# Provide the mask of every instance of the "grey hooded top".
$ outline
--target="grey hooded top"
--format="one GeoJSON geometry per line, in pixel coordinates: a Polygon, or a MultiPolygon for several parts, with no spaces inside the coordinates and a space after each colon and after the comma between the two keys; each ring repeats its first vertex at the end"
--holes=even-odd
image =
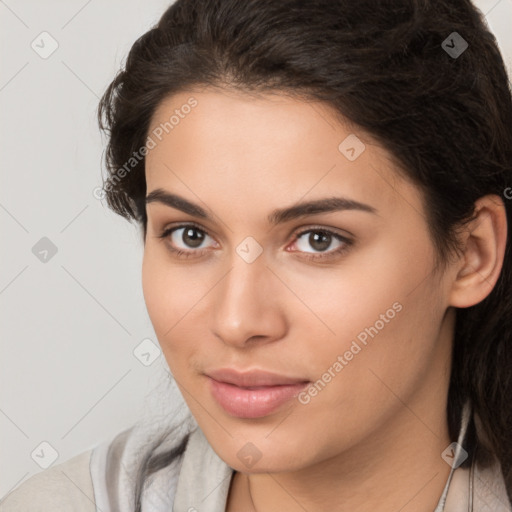
{"type": "MultiPolygon", "coordinates": [[[[64,462],[43,471],[33,476],[0,501],[0,512],[133,512],[132,501],[136,471],[142,455],[148,448],[148,443],[163,427],[155,422],[143,427],[135,426],[116,435],[109,440],[64,462]]],[[[170,465],[153,474],[142,498],[142,512],[224,512],[233,470],[213,450],[196,422],[192,419],[174,439],[158,447],[157,452],[170,448],[186,430],[191,433],[185,452],[170,465]]],[[[470,406],[464,408],[458,442],[454,447],[452,469],[434,512],[512,512],[500,466],[496,459],[492,466],[484,469],[475,464],[465,469],[458,465],[471,412],[470,406]]]]}

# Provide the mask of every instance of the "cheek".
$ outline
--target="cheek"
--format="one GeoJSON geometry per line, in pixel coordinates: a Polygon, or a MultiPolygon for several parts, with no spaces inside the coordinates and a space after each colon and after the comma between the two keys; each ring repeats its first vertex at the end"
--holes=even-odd
{"type": "Polygon", "coordinates": [[[430,244],[426,241],[414,249],[400,246],[398,239],[393,245],[377,247],[353,264],[353,268],[346,268],[340,278],[324,284],[329,288],[330,300],[326,300],[325,294],[311,306],[333,330],[335,335],[325,336],[322,344],[310,344],[308,352],[302,356],[314,363],[316,378],[320,379],[317,405],[349,405],[357,410],[374,407],[376,402],[396,399],[388,387],[398,394],[406,394],[418,384],[434,357],[443,315],[443,291],[434,277],[430,274],[433,262],[430,244]]]}
{"type": "Polygon", "coordinates": [[[192,279],[167,261],[161,253],[161,249],[147,246],[145,248],[142,266],[142,287],[147,310],[157,337],[167,359],[169,362],[169,354],[173,351],[176,344],[174,340],[180,339],[179,333],[185,323],[186,316],[192,304],[200,299],[198,290],[192,279]]]}
{"type": "MultiPolygon", "coordinates": [[[[317,449],[326,456],[343,446],[352,444],[377,430],[401,411],[404,403],[411,403],[411,398],[422,389],[428,375],[436,366],[439,352],[436,348],[439,323],[442,317],[424,306],[429,300],[429,289],[421,289],[417,294],[391,303],[389,298],[374,302],[345,324],[337,324],[337,329],[342,335],[335,341],[320,347],[311,346],[304,356],[317,371],[312,386],[300,397],[294,417],[296,426],[294,435],[309,437],[311,430],[324,432],[328,441],[318,445],[317,449]],[[379,317],[383,314],[386,321],[379,317]]],[[[443,393],[441,385],[438,393],[443,393]]],[[[448,354],[443,355],[448,361],[448,354]]]]}
{"type": "Polygon", "coordinates": [[[166,253],[165,249],[156,243],[151,243],[145,246],[142,268],[142,283],[144,296],[149,315],[158,334],[166,334],[179,320],[183,318],[191,306],[191,303],[199,301],[201,292],[200,282],[194,272],[186,270],[183,266],[172,262],[166,253]]]}
{"type": "Polygon", "coordinates": [[[174,262],[168,256],[163,248],[153,244],[145,247],[142,265],[142,287],[147,310],[163,354],[172,373],[179,382],[190,382],[197,373],[198,365],[205,360],[211,347],[203,341],[208,339],[205,329],[209,309],[208,292],[216,282],[206,271],[200,272],[174,262]]]}
{"type": "Polygon", "coordinates": [[[295,316],[296,333],[292,338],[309,343],[311,361],[318,361],[317,374],[323,367],[328,368],[339,356],[352,349],[353,354],[347,353],[347,358],[361,360],[361,354],[375,341],[381,340],[378,346],[397,344],[409,325],[415,329],[420,326],[412,319],[412,310],[416,307],[411,301],[415,295],[410,293],[428,274],[430,262],[419,263],[408,255],[410,250],[384,244],[376,245],[364,253],[358,253],[357,257],[349,258],[336,269],[316,273],[315,277],[288,273],[284,276],[299,297],[303,297],[309,312],[299,302],[295,308],[301,314],[295,316]],[[308,336],[301,335],[301,332],[309,332],[308,336]],[[359,356],[352,356],[356,351],[359,356]]]}
{"type": "MultiPolygon", "coordinates": [[[[334,368],[338,377],[332,380],[334,384],[324,398],[324,406],[328,405],[346,410],[358,411],[357,417],[359,421],[365,418],[370,424],[374,418],[400,403],[397,397],[406,402],[423,385],[429,372],[449,359],[449,354],[442,349],[439,342],[439,327],[442,321],[441,308],[437,308],[433,303],[438,299],[428,283],[409,296],[397,294],[392,297],[400,299],[392,303],[388,300],[365,311],[367,318],[351,324],[349,331],[341,340],[336,350],[331,351],[329,365],[324,364],[323,372],[337,361],[338,365],[334,368]]],[[[324,380],[319,371],[319,377],[324,380]]]]}
{"type": "Polygon", "coordinates": [[[151,247],[146,245],[142,265],[142,285],[145,302],[152,323],[157,335],[160,340],[160,334],[164,329],[164,324],[170,320],[168,313],[174,310],[173,305],[173,299],[176,295],[173,289],[174,287],[169,275],[163,275],[164,267],[159,259],[155,256],[155,252],[151,247]]]}

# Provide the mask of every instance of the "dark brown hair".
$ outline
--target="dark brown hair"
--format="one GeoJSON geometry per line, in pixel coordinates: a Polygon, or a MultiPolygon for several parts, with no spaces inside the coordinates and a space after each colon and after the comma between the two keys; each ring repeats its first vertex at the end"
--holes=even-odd
{"type": "MultiPolygon", "coordinates": [[[[506,70],[494,36],[486,25],[483,15],[467,0],[183,0],[178,0],[168,8],[155,27],[134,42],[124,66],[103,95],[98,110],[99,126],[108,133],[106,196],[109,207],[126,218],[136,220],[146,233],[144,157],[120,180],[118,171],[146,142],[150,121],[158,105],[170,95],[200,87],[227,87],[254,93],[274,91],[324,101],[393,154],[398,169],[422,190],[433,241],[443,262],[456,247],[456,229],[473,217],[475,200],[487,194],[505,195],[508,235],[504,265],[497,284],[487,298],[475,306],[457,310],[447,414],[451,438],[456,441],[463,402],[469,398],[489,440],[477,439],[474,426],[466,447],[471,456],[477,451],[482,465],[493,455],[500,461],[510,496],[512,490],[512,211],[510,199],[505,192],[512,184],[512,98],[506,70]],[[450,53],[456,42],[460,55],[450,53]]],[[[139,476],[141,480],[182,453],[185,440],[175,454],[146,463],[139,476]]],[[[140,491],[134,508],[140,510],[140,491]]]]}

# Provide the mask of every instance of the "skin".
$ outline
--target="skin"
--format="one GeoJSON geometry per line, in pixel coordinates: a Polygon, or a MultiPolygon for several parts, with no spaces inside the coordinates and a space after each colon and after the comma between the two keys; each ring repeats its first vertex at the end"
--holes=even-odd
{"type": "MultiPolygon", "coordinates": [[[[163,101],[152,118],[150,132],[193,96],[199,103],[146,156],[147,193],[160,188],[183,197],[205,209],[213,218],[205,220],[158,202],[147,203],[148,221],[143,263],[143,288],[148,312],[167,362],[189,407],[213,449],[236,472],[232,480],[226,510],[234,511],[433,511],[451,470],[440,454],[450,443],[446,412],[455,313],[453,307],[467,307],[481,301],[492,290],[501,269],[506,237],[506,221],[503,204],[495,195],[479,199],[476,219],[460,234],[464,250],[441,270],[435,270],[435,253],[419,188],[400,176],[387,151],[358,128],[337,120],[327,105],[271,93],[256,97],[223,89],[196,89],[177,94],[163,101]],[[262,369],[315,382],[348,350],[358,334],[376,323],[397,302],[403,307],[307,405],[294,399],[264,418],[242,419],[228,415],[211,396],[205,371],[216,368],[262,369]],[[376,212],[349,210],[308,215],[273,227],[266,222],[269,212],[298,202],[339,195],[371,206],[376,212]],[[307,240],[311,231],[297,240],[297,232],[330,229],[354,241],[344,252],[331,259],[311,261],[306,256],[326,254],[307,240]],[[179,229],[165,239],[158,238],[165,228],[185,222],[198,224],[205,241],[197,248],[179,229]],[[351,162],[337,148],[349,134],[356,134],[367,148],[351,162]],[[253,237],[264,251],[250,264],[235,251],[247,236],[253,237]],[[236,455],[249,441],[261,452],[261,459],[249,469],[236,455]],[[169,247],[191,252],[191,258],[178,257],[169,247]]],[[[333,237],[326,253],[343,245],[333,237]]]]}

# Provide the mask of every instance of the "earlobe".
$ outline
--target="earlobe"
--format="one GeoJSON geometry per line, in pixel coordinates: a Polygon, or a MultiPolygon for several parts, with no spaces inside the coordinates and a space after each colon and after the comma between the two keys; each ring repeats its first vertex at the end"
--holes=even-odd
{"type": "Polygon", "coordinates": [[[458,270],[452,288],[450,300],[450,306],[462,308],[469,307],[477,304],[486,298],[495,286],[502,268],[507,236],[507,223],[505,206],[500,196],[494,195],[488,195],[479,199],[475,204],[475,216],[468,224],[463,233],[464,245],[463,252],[460,256],[458,270]]]}

